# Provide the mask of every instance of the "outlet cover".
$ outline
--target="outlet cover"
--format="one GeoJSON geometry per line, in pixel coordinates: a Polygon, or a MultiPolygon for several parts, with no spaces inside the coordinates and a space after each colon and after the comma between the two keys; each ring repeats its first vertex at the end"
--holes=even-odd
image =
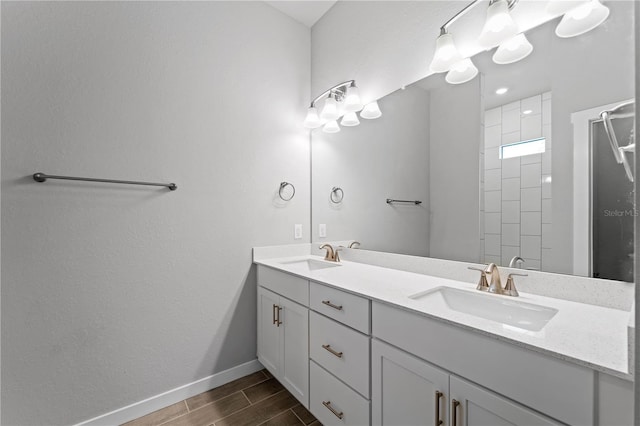
{"type": "Polygon", "coordinates": [[[302,224],[295,224],[294,227],[294,239],[302,239],[302,224]]]}

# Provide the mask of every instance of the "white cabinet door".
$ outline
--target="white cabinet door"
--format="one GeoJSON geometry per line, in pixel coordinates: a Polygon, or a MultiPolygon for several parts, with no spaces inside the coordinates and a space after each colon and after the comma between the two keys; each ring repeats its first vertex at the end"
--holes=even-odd
{"type": "Polygon", "coordinates": [[[559,425],[559,424],[537,413],[486,390],[471,384],[454,376],[450,376],[451,411],[451,426],[526,426],[559,425]]]}
{"type": "Polygon", "coordinates": [[[449,386],[449,375],[445,372],[420,359],[374,339],[372,345],[372,421],[374,425],[413,426],[424,425],[447,425],[447,405],[449,386]]]}
{"type": "Polygon", "coordinates": [[[278,312],[276,312],[280,302],[280,298],[277,294],[258,286],[258,322],[257,326],[258,340],[258,360],[277,378],[281,373],[281,336],[280,327],[273,322],[277,319],[278,312]]]}
{"type": "Polygon", "coordinates": [[[281,383],[308,409],[309,399],[308,393],[309,385],[309,381],[308,312],[307,308],[281,297],[279,306],[282,308],[279,316],[281,323],[280,328],[282,335],[281,349],[282,357],[282,367],[280,379],[281,383]]]}

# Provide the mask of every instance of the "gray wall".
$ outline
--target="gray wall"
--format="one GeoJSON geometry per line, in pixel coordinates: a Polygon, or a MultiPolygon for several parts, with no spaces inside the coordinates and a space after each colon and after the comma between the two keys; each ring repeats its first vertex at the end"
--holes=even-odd
{"type": "Polygon", "coordinates": [[[2,2],[2,407],[2,424],[66,424],[82,421],[194,381],[255,358],[255,272],[251,267],[251,246],[293,243],[293,224],[304,224],[304,242],[309,242],[309,135],[301,126],[309,93],[310,67],[309,30],[262,2],[103,2],[2,2]],[[161,189],[53,181],[37,184],[28,176],[34,172],[174,182],[180,187],[174,193],[161,189]],[[296,184],[296,196],[288,205],[274,201],[277,188],[282,179],[296,184]]]}
{"type": "Polygon", "coordinates": [[[363,248],[424,256],[429,256],[429,111],[430,105],[429,92],[418,86],[413,86],[390,95],[378,102],[383,116],[374,120],[360,119],[361,125],[354,127],[343,127],[339,133],[328,134],[319,129],[313,131],[312,155],[313,163],[312,173],[313,235],[314,242],[354,239],[361,241],[363,248]],[[338,204],[331,203],[329,199],[330,191],[336,185],[344,190],[344,201],[338,204]],[[424,201],[422,205],[402,204],[389,205],[384,201],[388,198],[424,201]],[[327,236],[324,240],[318,237],[318,224],[327,224],[327,236]]]}
{"type": "Polygon", "coordinates": [[[478,213],[480,209],[480,149],[483,132],[482,128],[481,79],[476,78],[470,82],[460,85],[445,84],[431,93],[430,138],[430,195],[431,215],[430,256],[436,258],[478,262],[480,255],[480,233],[478,213]]]}

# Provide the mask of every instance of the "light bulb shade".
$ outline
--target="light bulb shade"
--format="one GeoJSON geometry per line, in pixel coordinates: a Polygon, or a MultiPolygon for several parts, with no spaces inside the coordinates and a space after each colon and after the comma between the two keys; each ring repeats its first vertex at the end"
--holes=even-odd
{"type": "Polygon", "coordinates": [[[478,40],[481,45],[486,48],[491,48],[516,35],[518,32],[517,26],[510,15],[507,0],[497,0],[488,7],[486,20],[483,28],[478,40]]]}
{"type": "Polygon", "coordinates": [[[451,34],[446,33],[440,35],[437,39],[435,53],[430,66],[431,71],[437,73],[448,71],[453,64],[461,60],[462,57],[455,45],[453,38],[451,34]]]}
{"type": "Polygon", "coordinates": [[[305,128],[314,129],[320,127],[322,123],[318,115],[317,110],[315,107],[310,107],[308,110],[307,115],[305,119],[303,124],[305,128]]]}
{"type": "Polygon", "coordinates": [[[356,112],[347,112],[342,119],[340,124],[344,126],[356,126],[360,124],[360,120],[359,122],[356,112]]]}
{"type": "Polygon", "coordinates": [[[323,130],[326,133],[336,133],[340,131],[340,128],[337,122],[338,121],[333,120],[331,121],[330,121],[324,125],[323,130]]]}
{"type": "Polygon", "coordinates": [[[320,114],[320,119],[327,121],[333,121],[340,117],[339,116],[338,106],[336,101],[331,94],[325,101],[323,108],[320,114]]]}
{"type": "Polygon", "coordinates": [[[492,58],[496,64],[508,64],[516,62],[528,56],[533,51],[533,47],[524,34],[521,33],[510,39],[502,43],[495,52],[492,58]]]}
{"type": "Polygon", "coordinates": [[[358,88],[353,85],[348,87],[345,95],[344,106],[344,112],[354,112],[362,110],[363,106],[359,93],[358,88]]]}
{"type": "Polygon", "coordinates": [[[363,110],[361,111],[360,116],[361,117],[365,119],[374,119],[379,118],[382,114],[377,102],[378,101],[374,101],[364,106],[363,110]]]}
{"type": "Polygon", "coordinates": [[[453,65],[451,69],[447,74],[445,78],[446,81],[451,84],[461,84],[467,82],[471,80],[478,74],[478,70],[473,63],[470,58],[466,58],[461,61],[453,65]]]}
{"type": "Polygon", "coordinates": [[[549,0],[546,6],[546,12],[551,15],[558,16],[563,14],[574,8],[575,8],[591,0],[549,0]]]}
{"type": "Polygon", "coordinates": [[[590,0],[590,1],[575,8],[567,12],[563,17],[561,21],[558,25],[555,32],[558,37],[565,38],[574,37],[585,33],[595,28],[605,21],[609,15],[610,11],[607,7],[601,4],[599,0],[590,0]]]}

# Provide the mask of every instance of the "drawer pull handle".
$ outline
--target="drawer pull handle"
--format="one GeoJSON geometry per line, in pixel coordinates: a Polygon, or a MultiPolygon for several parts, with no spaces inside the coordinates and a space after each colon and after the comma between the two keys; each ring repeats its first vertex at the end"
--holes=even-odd
{"type": "Polygon", "coordinates": [[[443,424],[443,422],[440,417],[440,400],[443,396],[443,392],[437,391],[435,393],[435,426],[439,426],[443,424]]]}
{"type": "Polygon", "coordinates": [[[343,309],[342,305],[336,305],[330,302],[332,301],[329,300],[323,300],[322,303],[328,306],[337,310],[341,310],[343,309]]]}
{"type": "Polygon", "coordinates": [[[273,324],[276,324],[278,328],[282,323],[280,320],[280,312],[282,309],[283,308],[275,304],[273,304],[273,313],[272,311],[273,317],[273,324]]]}
{"type": "Polygon", "coordinates": [[[457,418],[458,410],[457,410],[460,405],[460,402],[454,399],[452,399],[452,423],[451,421],[452,426],[457,426],[457,418]]]}
{"type": "Polygon", "coordinates": [[[343,412],[339,412],[334,409],[331,405],[331,402],[329,401],[323,401],[322,404],[328,409],[337,417],[342,420],[344,416],[343,412]]]}
{"type": "Polygon", "coordinates": [[[328,345],[322,345],[323,348],[335,356],[339,358],[342,358],[343,354],[343,352],[338,352],[331,348],[331,346],[327,344],[328,345]]]}

